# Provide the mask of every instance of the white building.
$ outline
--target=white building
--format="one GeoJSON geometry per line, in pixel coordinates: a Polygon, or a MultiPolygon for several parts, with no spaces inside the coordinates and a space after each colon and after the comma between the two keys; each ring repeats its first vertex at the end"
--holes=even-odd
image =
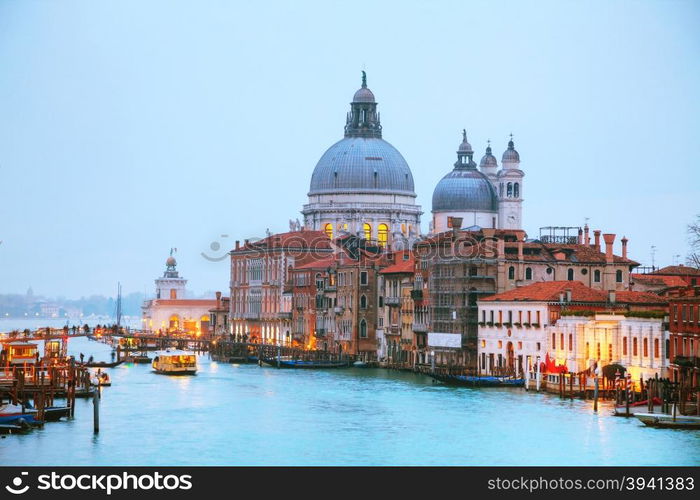
{"type": "Polygon", "coordinates": [[[473,159],[474,152],[463,130],[463,140],[457,151],[457,160],[452,171],[443,177],[434,189],[432,201],[432,233],[439,233],[452,229],[451,220],[460,219],[460,227],[467,227],[477,226],[483,228],[506,229],[522,229],[522,190],[524,173],[520,168],[520,158],[511,137],[507,148],[502,157],[503,168],[499,171],[497,160],[493,155],[490,144],[480,162],[479,169],[473,159]]]}
{"type": "Polygon", "coordinates": [[[166,270],[163,275],[155,280],[155,298],[143,302],[142,309],[142,329],[146,331],[163,333],[186,332],[193,334],[209,333],[210,309],[217,307],[217,300],[185,299],[187,279],[180,277],[176,267],[177,263],[171,252],[170,256],[166,261],[166,270]]]}
{"type": "Polygon", "coordinates": [[[589,369],[595,362],[602,366],[615,363],[626,367],[634,378],[664,376],[669,362],[666,355],[668,334],[664,327],[663,318],[668,303],[665,299],[653,294],[641,292],[596,290],[576,281],[554,281],[535,283],[478,300],[479,327],[478,336],[479,370],[488,375],[505,373],[522,375],[524,370],[533,371],[538,361],[542,363],[549,358],[552,366],[565,366],[567,371],[578,372],[589,369]]]}

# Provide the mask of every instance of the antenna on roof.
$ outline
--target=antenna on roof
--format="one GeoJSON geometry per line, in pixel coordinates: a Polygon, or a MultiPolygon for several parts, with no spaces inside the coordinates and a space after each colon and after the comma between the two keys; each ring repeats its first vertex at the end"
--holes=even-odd
{"type": "Polygon", "coordinates": [[[652,271],[656,270],[655,269],[655,259],[656,247],[657,246],[653,245],[651,247],[651,255],[652,267],[652,271]]]}

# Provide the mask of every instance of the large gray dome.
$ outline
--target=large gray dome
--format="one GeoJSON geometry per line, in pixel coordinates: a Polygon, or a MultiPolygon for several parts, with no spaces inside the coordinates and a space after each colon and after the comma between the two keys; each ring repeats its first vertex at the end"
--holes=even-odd
{"type": "Polygon", "coordinates": [[[309,195],[333,193],[382,193],[415,196],[413,179],[409,166],[397,149],[383,139],[375,137],[345,137],[327,150],[319,160],[312,175],[309,195]]]}
{"type": "Polygon", "coordinates": [[[492,185],[485,175],[473,168],[460,169],[456,168],[443,177],[437,185],[434,191],[432,201],[432,212],[445,211],[453,212],[470,211],[487,211],[494,212],[498,211],[498,201],[496,193],[492,185]]]}

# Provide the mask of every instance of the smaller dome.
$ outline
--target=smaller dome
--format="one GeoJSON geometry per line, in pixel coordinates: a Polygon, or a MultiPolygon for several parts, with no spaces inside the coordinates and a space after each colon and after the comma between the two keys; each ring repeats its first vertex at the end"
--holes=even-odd
{"type": "Polygon", "coordinates": [[[482,158],[480,162],[480,168],[491,167],[497,167],[498,165],[495,156],[493,156],[491,146],[490,148],[490,144],[486,149],[485,155],[482,158]]]}
{"type": "Polygon", "coordinates": [[[353,98],[353,102],[358,103],[374,103],[375,99],[374,95],[371,90],[365,87],[361,87],[354,95],[353,98]]]}
{"type": "Polygon", "coordinates": [[[176,264],[176,259],[172,256],[170,256],[166,261],[166,266],[171,267],[175,267],[177,263],[176,264]]]}
{"type": "Polygon", "coordinates": [[[463,130],[463,140],[459,147],[458,152],[459,153],[473,153],[473,151],[472,147],[468,141],[467,138],[466,134],[466,130],[463,130]]]}
{"type": "Polygon", "coordinates": [[[508,149],[503,153],[502,162],[520,162],[519,154],[514,148],[514,144],[511,135],[511,139],[508,143],[508,149]]]}

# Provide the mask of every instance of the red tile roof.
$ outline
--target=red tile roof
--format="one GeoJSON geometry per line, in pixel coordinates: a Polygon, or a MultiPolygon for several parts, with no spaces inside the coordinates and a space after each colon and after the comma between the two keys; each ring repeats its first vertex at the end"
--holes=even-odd
{"type": "Polygon", "coordinates": [[[324,232],[320,231],[303,230],[290,232],[274,234],[260,240],[242,245],[238,250],[234,249],[232,252],[258,250],[263,250],[273,248],[300,248],[320,250],[326,251],[332,249],[330,240],[324,232]]]}
{"type": "Polygon", "coordinates": [[[303,265],[295,266],[294,270],[309,269],[326,269],[330,267],[335,265],[337,259],[336,254],[328,257],[312,261],[303,265]]]}
{"type": "Polygon", "coordinates": [[[688,266],[678,265],[674,266],[667,266],[652,272],[649,274],[658,275],[667,275],[686,276],[691,275],[696,276],[700,276],[700,269],[688,266]]]}
{"type": "Polygon", "coordinates": [[[630,274],[631,281],[648,286],[670,287],[674,287],[678,286],[686,288],[687,284],[683,279],[678,276],[655,275],[651,274],[641,274],[634,273],[630,274]]]}
{"type": "Polygon", "coordinates": [[[215,299],[156,299],[152,301],[152,306],[196,306],[209,307],[216,306],[217,302],[215,299]]]}
{"type": "MultiPolygon", "coordinates": [[[[578,281],[549,281],[535,283],[530,285],[517,288],[481,299],[481,301],[525,301],[548,302],[559,301],[561,293],[571,290],[571,302],[592,302],[599,303],[608,301],[608,292],[590,288],[578,281]]],[[[654,294],[644,292],[616,291],[616,303],[652,304],[665,305],[668,300],[654,294]]]]}
{"type": "Polygon", "coordinates": [[[380,271],[381,274],[408,273],[413,273],[415,269],[415,260],[413,256],[409,257],[410,258],[404,261],[402,255],[398,255],[398,261],[394,264],[385,268],[380,271]]]}

